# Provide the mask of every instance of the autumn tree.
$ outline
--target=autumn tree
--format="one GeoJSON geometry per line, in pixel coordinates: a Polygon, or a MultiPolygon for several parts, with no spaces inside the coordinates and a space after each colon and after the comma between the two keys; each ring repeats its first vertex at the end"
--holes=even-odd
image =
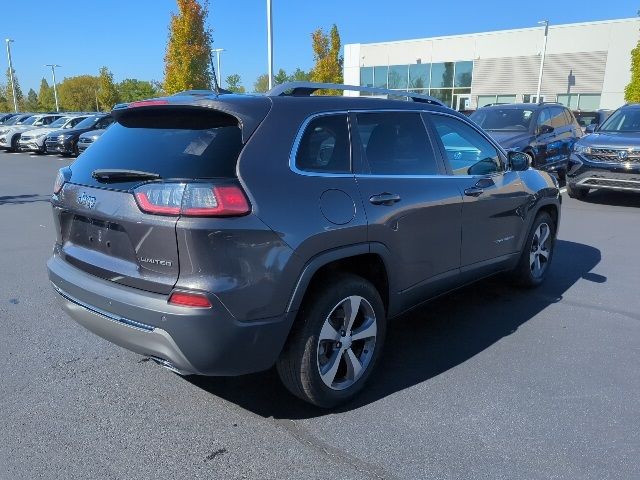
{"type": "Polygon", "coordinates": [[[212,73],[210,68],[211,52],[211,31],[205,27],[205,21],[208,14],[208,0],[204,1],[202,5],[195,0],[177,0],[178,14],[171,14],[169,29],[169,37],[165,57],[165,65],[164,90],[169,94],[191,89],[206,89],[212,86],[212,73]]]}
{"type": "Polygon", "coordinates": [[[119,93],[113,80],[113,75],[105,65],[99,71],[97,96],[100,108],[104,111],[110,111],[115,104],[119,102],[119,93]]]}
{"type": "Polygon", "coordinates": [[[266,73],[259,76],[258,77],[254,83],[254,86],[253,91],[256,93],[264,93],[268,91],[269,89],[269,84],[268,73],[267,75],[266,73]]]}
{"type": "Polygon", "coordinates": [[[49,85],[46,79],[42,78],[38,95],[39,111],[51,111],[55,110],[55,99],[53,87],[49,85]]]}
{"type": "Polygon", "coordinates": [[[66,78],[59,84],[58,89],[60,107],[72,111],[89,111],[96,110],[96,100],[100,82],[99,77],[88,75],[79,76],[66,78]]]}
{"type": "MultiPolygon", "coordinates": [[[[311,72],[311,80],[315,82],[328,83],[343,83],[343,59],[340,54],[341,44],[340,36],[336,25],[334,24],[327,35],[322,29],[318,29],[311,34],[312,40],[312,46],[315,64],[311,72]]],[[[331,95],[340,95],[341,91],[331,90],[329,91],[319,91],[318,94],[331,95]]]]}
{"type": "Polygon", "coordinates": [[[628,102],[640,102],[640,40],[635,48],[631,52],[631,79],[625,90],[625,100],[628,102]]]}
{"type": "Polygon", "coordinates": [[[159,93],[154,85],[148,81],[133,79],[125,79],[117,85],[119,96],[121,102],[131,102],[156,97],[159,93]]]}
{"type": "Polygon", "coordinates": [[[245,93],[245,87],[241,85],[241,79],[240,75],[236,74],[231,75],[227,76],[226,81],[227,86],[227,90],[237,93],[245,93]]]}

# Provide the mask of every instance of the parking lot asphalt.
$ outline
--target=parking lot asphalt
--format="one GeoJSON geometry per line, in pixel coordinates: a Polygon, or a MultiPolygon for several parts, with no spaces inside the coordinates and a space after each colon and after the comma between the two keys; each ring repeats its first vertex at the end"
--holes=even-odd
{"type": "Polygon", "coordinates": [[[517,290],[501,279],[490,279],[437,300],[391,324],[381,368],[366,391],[352,404],[332,412],[312,408],[287,394],[273,371],[236,378],[182,378],[85,331],[62,313],[46,275],[45,266],[54,238],[48,200],[56,170],[71,161],[57,157],[1,153],[0,166],[0,479],[150,478],[363,479],[437,478],[442,479],[640,479],[640,248],[640,196],[598,192],[582,203],[565,197],[559,239],[548,282],[535,291],[517,290]]]}

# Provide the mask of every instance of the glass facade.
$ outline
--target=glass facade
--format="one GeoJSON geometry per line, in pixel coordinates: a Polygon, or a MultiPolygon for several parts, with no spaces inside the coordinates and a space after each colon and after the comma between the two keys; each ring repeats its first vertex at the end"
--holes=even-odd
{"type": "Polygon", "coordinates": [[[557,101],[571,109],[578,110],[599,110],[601,94],[557,94],[557,101]]]}
{"type": "MultiPolygon", "coordinates": [[[[434,96],[453,108],[457,106],[458,95],[469,94],[472,80],[473,68],[473,61],[461,61],[459,62],[447,62],[443,63],[400,65],[365,67],[360,67],[360,85],[365,86],[407,91],[434,96]]],[[[364,96],[368,93],[360,92],[364,96]]]]}

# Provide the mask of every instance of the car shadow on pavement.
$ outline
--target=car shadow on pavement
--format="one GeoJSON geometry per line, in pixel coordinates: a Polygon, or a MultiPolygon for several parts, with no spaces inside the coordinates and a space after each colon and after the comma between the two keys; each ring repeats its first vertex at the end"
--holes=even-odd
{"type": "Polygon", "coordinates": [[[0,205],[13,204],[22,204],[38,202],[46,202],[50,201],[50,197],[46,195],[34,194],[23,194],[25,195],[5,196],[0,196],[0,205]]]}
{"type": "Polygon", "coordinates": [[[599,190],[601,191],[591,191],[587,197],[582,201],[593,204],[626,207],[640,207],[640,194],[635,192],[620,192],[599,190]]]}
{"type": "Polygon", "coordinates": [[[546,282],[536,290],[524,290],[509,286],[508,281],[501,277],[491,278],[434,300],[417,309],[394,320],[390,325],[382,359],[377,372],[370,380],[367,386],[355,400],[335,410],[323,410],[305,403],[289,394],[280,383],[275,370],[238,377],[209,377],[193,376],[185,378],[198,387],[263,417],[272,417],[276,419],[298,419],[316,417],[331,413],[356,409],[423,382],[461,364],[517,330],[522,325],[550,305],[561,301],[565,292],[580,279],[600,283],[606,282],[607,278],[589,273],[600,261],[601,255],[598,249],[582,244],[558,240],[552,265],[546,282]]]}

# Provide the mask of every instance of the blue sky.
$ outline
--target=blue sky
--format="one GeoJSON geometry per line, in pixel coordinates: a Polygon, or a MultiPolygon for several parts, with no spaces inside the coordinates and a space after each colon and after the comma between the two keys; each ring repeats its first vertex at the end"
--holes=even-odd
{"type": "MultiPolygon", "coordinates": [[[[300,0],[273,0],[274,36],[274,66],[291,72],[297,67],[308,69],[313,65],[310,34],[317,27],[329,28],[333,22],[338,25],[343,44],[396,40],[534,26],[538,20],[545,18],[556,24],[633,17],[640,8],[640,2],[629,0],[560,2],[556,0],[537,0],[530,2],[507,0],[466,0],[435,2],[424,0],[404,0],[398,3],[375,0],[323,0],[315,2],[300,0]]],[[[1,38],[13,37],[12,52],[14,66],[24,93],[30,88],[38,89],[41,78],[45,76],[50,81],[50,70],[42,66],[46,63],[57,63],[63,66],[57,72],[59,82],[64,77],[89,73],[96,74],[102,65],[109,66],[117,81],[127,78],[162,80],[164,54],[170,12],[177,11],[175,0],[65,0],[61,2],[30,2],[6,1],[0,26],[1,38]]],[[[244,85],[250,90],[256,77],[266,71],[266,0],[250,0],[222,1],[211,0],[209,22],[213,32],[215,46],[227,50],[222,55],[222,73],[225,77],[232,73],[240,74],[244,85]]],[[[6,70],[7,62],[5,54],[0,56],[0,69],[6,70]]]]}

